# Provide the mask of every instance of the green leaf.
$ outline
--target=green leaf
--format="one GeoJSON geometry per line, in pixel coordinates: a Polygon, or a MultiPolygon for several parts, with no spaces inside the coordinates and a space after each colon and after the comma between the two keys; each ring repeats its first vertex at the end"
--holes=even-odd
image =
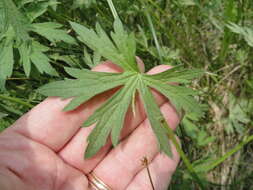
{"type": "Polygon", "coordinates": [[[248,100],[244,98],[236,98],[233,94],[229,94],[228,115],[228,117],[223,119],[222,122],[224,124],[226,132],[229,134],[230,133],[238,132],[238,133],[242,134],[244,133],[246,129],[245,126],[251,122],[250,115],[252,115],[250,108],[251,105],[253,101],[250,99],[248,100]]]}
{"type": "Polygon", "coordinates": [[[96,128],[93,130],[88,139],[89,143],[88,148],[87,146],[85,157],[88,158],[92,156],[105,144],[111,130],[111,136],[114,147],[117,145],[119,140],[120,132],[123,126],[125,115],[128,109],[129,105],[131,101],[131,93],[135,93],[136,87],[137,82],[135,77],[131,77],[122,89],[121,89],[102,106],[89,118],[87,120],[83,125],[86,126],[97,122],[96,128]],[[107,110],[106,112],[103,110],[107,110]]]}
{"type": "Polygon", "coordinates": [[[97,52],[102,56],[107,59],[122,67],[126,71],[133,71],[138,72],[138,67],[135,61],[135,41],[133,35],[129,35],[124,32],[122,34],[123,28],[122,23],[117,19],[114,24],[114,31],[111,35],[114,41],[114,44],[111,40],[108,35],[107,35],[99,24],[96,25],[96,32],[81,25],[76,23],[71,22],[72,27],[79,36],[79,39],[87,45],[88,47],[97,52]]]}
{"type": "Polygon", "coordinates": [[[13,42],[11,41],[5,41],[5,43],[2,43],[2,47],[0,47],[1,50],[0,55],[0,78],[5,79],[8,77],[10,77],[12,74],[13,67],[14,63],[13,54],[13,42]]]}
{"type": "Polygon", "coordinates": [[[199,131],[199,132],[197,136],[197,142],[198,146],[204,146],[215,140],[215,137],[211,136],[210,136],[203,130],[199,131]]]}
{"type": "Polygon", "coordinates": [[[123,55],[125,59],[127,64],[132,66],[132,69],[133,67],[135,71],[138,71],[137,66],[135,62],[136,58],[135,60],[136,44],[134,35],[132,32],[129,36],[125,30],[124,29],[120,19],[116,19],[114,23],[114,34],[112,31],[111,36],[119,51],[123,55]]]}
{"type": "Polygon", "coordinates": [[[83,52],[84,54],[84,55],[83,59],[85,63],[86,64],[91,68],[92,68],[98,65],[99,63],[100,65],[101,60],[101,56],[98,52],[94,52],[93,58],[87,51],[85,47],[83,52]]]}
{"type": "MultiPolygon", "coordinates": [[[[88,127],[95,123],[96,125],[88,138],[88,146],[85,152],[85,157],[89,158],[97,153],[102,146],[106,143],[109,135],[111,135],[112,142],[115,147],[118,144],[126,113],[131,105],[134,113],[134,109],[135,95],[137,91],[140,95],[143,103],[149,120],[153,130],[157,137],[157,140],[160,150],[171,156],[171,152],[168,139],[164,125],[165,120],[151,92],[151,88],[155,89],[166,96],[178,109],[182,109],[188,112],[193,113],[196,118],[202,114],[202,109],[194,98],[197,93],[191,89],[181,86],[176,86],[174,82],[181,83],[188,83],[192,79],[200,76],[204,72],[196,69],[190,70],[174,68],[159,74],[153,75],[147,75],[140,72],[135,60],[135,40],[133,35],[128,35],[120,21],[116,20],[114,23],[114,31],[111,35],[111,38],[105,33],[99,24],[96,25],[96,32],[85,27],[75,23],[70,23],[79,36],[79,39],[95,52],[107,59],[112,61],[124,69],[124,73],[113,73],[95,72],[84,69],[65,68],[66,72],[75,79],[68,79],[51,83],[41,87],[38,91],[47,96],[58,96],[62,98],[72,98],[71,102],[64,108],[64,111],[69,111],[74,109],[95,96],[108,90],[117,88],[117,91],[102,105],[84,122],[83,126],[88,127]]],[[[92,63],[91,56],[86,56],[87,62],[92,63]]]]}
{"type": "Polygon", "coordinates": [[[28,34],[29,24],[24,16],[24,15],[21,14],[18,9],[14,2],[11,0],[2,0],[3,9],[5,10],[4,20],[5,26],[5,28],[12,27],[14,30],[19,41],[26,41],[30,39],[29,35],[28,34]]]}
{"type": "Polygon", "coordinates": [[[203,70],[197,69],[190,69],[192,70],[186,69],[180,70],[179,71],[180,67],[175,67],[173,68],[168,70],[154,75],[147,75],[147,77],[157,80],[159,80],[165,82],[174,82],[183,83],[187,83],[191,82],[192,79],[197,78],[203,75],[203,70]]]}
{"type": "Polygon", "coordinates": [[[240,26],[232,22],[228,22],[230,23],[226,25],[231,31],[237,34],[239,34],[243,36],[245,41],[247,42],[249,46],[253,47],[253,30],[252,28],[240,26]]]}
{"type": "Polygon", "coordinates": [[[6,11],[6,10],[4,6],[4,2],[2,1],[0,1],[0,38],[1,40],[1,35],[5,32],[7,31],[7,23],[8,25],[7,21],[6,16],[7,18],[6,11]]]}
{"type": "Polygon", "coordinates": [[[31,23],[33,21],[37,18],[44,14],[48,9],[48,7],[52,6],[53,7],[59,4],[60,3],[55,0],[53,0],[48,1],[43,1],[39,2],[29,1],[24,2],[23,5],[28,3],[30,4],[26,6],[26,15],[29,19],[31,23]]]}
{"type": "Polygon", "coordinates": [[[158,142],[159,142],[160,150],[164,151],[167,155],[172,156],[171,150],[169,144],[169,139],[168,139],[166,131],[162,125],[162,121],[164,121],[164,118],[158,106],[155,102],[155,100],[150,90],[145,83],[141,82],[140,82],[138,87],[145,109],[147,115],[154,132],[156,134],[158,142]]]}
{"type": "Polygon", "coordinates": [[[51,66],[49,57],[43,52],[49,51],[48,50],[48,48],[39,43],[33,40],[31,44],[24,43],[22,44],[18,48],[20,55],[20,62],[24,64],[23,65],[26,75],[28,76],[30,75],[31,67],[31,63],[33,63],[40,73],[46,73],[50,75],[57,76],[59,76],[58,75],[55,69],[51,66]]]}
{"type": "Polygon", "coordinates": [[[182,110],[183,110],[190,113],[195,113],[198,115],[202,115],[203,111],[199,103],[194,99],[193,95],[196,95],[196,93],[191,89],[185,87],[179,86],[168,85],[162,81],[154,80],[150,77],[151,78],[146,78],[146,82],[150,85],[150,87],[154,88],[160,92],[169,99],[179,112],[182,110]]]}
{"type": "Polygon", "coordinates": [[[30,44],[24,43],[18,48],[20,55],[20,61],[23,65],[24,70],[27,77],[29,77],[31,69],[31,61],[30,59],[31,49],[29,45],[30,44]]]}
{"type": "Polygon", "coordinates": [[[67,34],[66,30],[58,29],[62,27],[62,25],[54,22],[46,22],[44,23],[35,23],[31,25],[32,27],[32,31],[33,31],[46,38],[51,42],[54,43],[62,41],[71,44],[76,44],[76,42],[74,38],[67,34]]]}
{"type": "Polygon", "coordinates": [[[35,50],[31,55],[30,57],[32,62],[36,67],[39,71],[41,73],[47,73],[47,74],[56,76],[58,75],[56,71],[50,64],[50,59],[43,53],[37,50],[35,50]]]}
{"type": "Polygon", "coordinates": [[[47,96],[59,96],[65,98],[76,97],[63,109],[66,111],[74,109],[79,106],[84,102],[88,100],[98,94],[124,84],[128,79],[129,75],[130,76],[134,74],[126,72],[122,74],[97,72],[94,72],[84,69],[83,70],[66,68],[66,71],[72,76],[77,78],[77,80],[71,80],[67,79],[63,81],[54,82],[44,86],[38,90],[39,92],[47,96]]]}
{"type": "MultiPolygon", "coordinates": [[[[75,44],[75,39],[68,35],[66,31],[59,29],[62,26],[54,22],[50,23],[43,23],[31,24],[27,19],[26,15],[21,14],[15,3],[11,0],[2,0],[0,3],[0,40],[2,40],[1,45],[5,46],[1,52],[2,58],[0,65],[1,83],[2,89],[6,79],[12,72],[14,61],[12,52],[16,52],[15,49],[19,49],[18,50],[20,57],[20,62],[23,66],[26,76],[29,77],[31,70],[31,64],[34,64],[40,73],[46,73],[54,76],[58,75],[55,69],[51,66],[49,57],[44,53],[50,49],[46,47],[37,42],[29,36],[29,32],[33,30],[53,42],[63,41],[71,44],[75,44]],[[9,57],[7,59],[3,60],[3,55],[7,55],[9,57]],[[5,45],[6,43],[11,45],[5,45]]],[[[30,5],[35,2],[27,0],[18,3],[21,7],[26,4],[30,5]]],[[[47,2],[47,6],[51,6],[57,4],[57,0],[52,0],[47,2]]],[[[35,3],[36,4],[44,3],[40,1],[35,3]]],[[[30,9],[26,6],[28,13],[30,9]]]]}

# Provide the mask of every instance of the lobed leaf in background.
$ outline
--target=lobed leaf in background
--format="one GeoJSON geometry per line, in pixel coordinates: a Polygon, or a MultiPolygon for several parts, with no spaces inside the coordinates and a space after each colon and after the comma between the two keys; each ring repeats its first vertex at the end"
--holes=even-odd
{"type": "Polygon", "coordinates": [[[33,23],[34,19],[40,16],[46,11],[49,6],[57,5],[58,3],[56,0],[42,1],[35,2],[31,1],[23,1],[19,2],[19,7],[25,6],[25,12],[21,13],[17,7],[12,0],[3,0],[0,4],[0,9],[3,10],[0,14],[0,23],[3,23],[0,33],[0,46],[2,50],[0,53],[0,84],[1,82],[0,90],[4,88],[5,79],[12,76],[13,68],[16,60],[12,52],[17,49],[19,53],[20,60],[19,61],[23,66],[26,76],[29,77],[31,72],[32,64],[35,66],[40,73],[45,73],[50,75],[57,76],[58,75],[55,69],[50,65],[50,59],[46,53],[50,49],[42,44],[30,36],[31,33],[35,33],[45,38],[50,42],[54,44],[61,41],[71,45],[76,44],[76,40],[66,33],[68,32],[61,29],[62,25],[55,22],[33,23]],[[38,12],[34,11],[36,6],[38,12]]]}
{"type": "Polygon", "coordinates": [[[182,125],[187,136],[191,138],[196,144],[197,146],[202,147],[207,145],[215,140],[215,138],[214,136],[210,136],[202,126],[202,128],[196,124],[199,119],[195,119],[191,114],[186,114],[188,115],[185,115],[182,121],[182,125]]]}
{"type": "Polygon", "coordinates": [[[42,0],[38,1],[34,0],[22,0],[17,2],[19,7],[22,7],[25,11],[26,16],[29,21],[32,22],[37,18],[44,14],[48,9],[49,8],[53,8],[51,9],[56,10],[58,5],[61,3],[56,0],[42,0]]]}
{"type": "Polygon", "coordinates": [[[168,145],[168,138],[166,130],[163,126],[164,118],[151,92],[152,87],[167,97],[179,111],[183,110],[188,113],[189,112],[196,113],[198,116],[202,114],[202,110],[198,103],[194,98],[196,92],[191,89],[182,86],[168,85],[172,82],[176,82],[184,84],[189,83],[192,79],[202,75],[203,71],[197,69],[187,70],[177,67],[155,75],[148,75],[140,72],[136,63],[136,42],[133,34],[128,34],[124,29],[123,25],[119,19],[115,19],[114,26],[114,32],[111,32],[110,38],[98,23],[96,26],[96,31],[87,28],[79,24],[71,22],[72,27],[78,35],[78,39],[87,45],[91,49],[106,59],[110,60],[122,68],[125,72],[121,73],[114,73],[94,72],[84,69],[82,70],[70,68],[65,68],[67,73],[77,79],[66,79],[62,81],[53,82],[41,87],[38,91],[44,95],[49,96],[58,96],[64,98],[73,98],[69,104],[63,110],[68,111],[73,110],[96,95],[119,86],[121,88],[89,117],[82,126],[87,127],[95,123],[97,125],[88,138],[89,143],[85,153],[85,157],[91,157],[105,144],[110,134],[114,146],[116,146],[119,140],[121,130],[123,126],[125,115],[137,92],[139,93],[143,102],[147,115],[157,139],[160,150],[171,156],[171,151],[168,145]]]}
{"type": "Polygon", "coordinates": [[[20,12],[12,0],[2,0],[1,6],[3,11],[2,14],[3,14],[2,18],[1,23],[5,23],[4,24],[3,32],[4,30],[5,32],[11,27],[15,32],[16,36],[16,40],[21,41],[26,41],[30,39],[28,32],[29,27],[28,26],[29,24],[27,20],[24,15],[20,13],[20,12]]]}
{"type": "Polygon", "coordinates": [[[246,126],[251,123],[250,115],[252,112],[253,104],[253,100],[251,99],[240,98],[236,99],[234,95],[230,94],[229,94],[228,113],[228,117],[223,119],[222,122],[224,124],[226,132],[229,134],[237,132],[237,133],[242,134],[247,130],[246,126]]]}

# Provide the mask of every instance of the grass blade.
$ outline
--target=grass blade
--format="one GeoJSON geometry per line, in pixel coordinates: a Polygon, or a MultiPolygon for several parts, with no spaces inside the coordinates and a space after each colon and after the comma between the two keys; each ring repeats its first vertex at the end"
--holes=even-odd
{"type": "Polygon", "coordinates": [[[152,33],[155,43],[158,54],[159,55],[160,63],[163,64],[163,61],[161,49],[159,44],[158,40],[154,26],[152,22],[152,20],[150,16],[150,15],[146,9],[145,10],[144,12],[146,17],[148,21],[149,27],[152,33]]]}
{"type": "Polygon", "coordinates": [[[119,18],[119,17],[112,1],[113,0],[107,0],[107,2],[110,8],[113,15],[114,19],[119,18]]]}

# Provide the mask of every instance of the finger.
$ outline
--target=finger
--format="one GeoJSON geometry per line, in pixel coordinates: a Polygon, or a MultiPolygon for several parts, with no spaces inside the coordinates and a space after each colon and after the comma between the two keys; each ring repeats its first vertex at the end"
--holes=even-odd
{"type": "Polygon", "coordinates": [[[141,57],[136,56],[136,60],[139,68],[142,73],[145,72],[145,66],[143,61],[141,61],[143,60],[139,58],[141,57]]]}
{"type": "Polygon", "coordinates": [[[72,190],[78,190],[82,187],[88,187],[88,181],[86,177],[83,173],[76,169],[64,163],[54,152],[43,145],[29,139],[24,136],[17,133],[13,134],[9,133],[1,133],[0,144],[0,156],[1,160],[0,167],[0,179],[2,174],[7,177],[8,176],[9,180],[12,181],[10,189],[21,189],[25,190],[30,189],[43,189],[47,190],[51,189],[72,190]],[[16,183],[21,184],[18,188],[16,183]]]}
{"type": "MultiPolygon", "coordinates": [[[[95,175],[107,184],[113,189],[125,189],[135,176],[142,168],[140,161],[143,157],[143,156],[147,156],[148,159],[151,160],[159,153],[159,149],[157,146],[157,140],[147,118],[130,136],[125,139],[104,158],[93,171],[95,175]],[[119,178],[120,176],[120,180],[115,181],[115,178],[119,178]]],[[[179,121],[179,117],[172,117],[174,110],[171,110],[171,106],[166,103],[161,107],[161,111],[165,117],[170,126],[175,129],[179,121]]]]}
{"type": "MultiPolygon", "coordinates": [[[[94,126],[87,128],[81,128],[78,132],[69,142],[59,153],[63,160],[74,167],[78,168],[85,173],[89,173],[103,158],[107,153],[111,147],[111,143],[107,144],[94,156],[90,159],[84,159],[84,153],[88,143],[86,139],[92,130],[94,126]]],[[[135,113],[136,113],[134,117],[131,109],[127,112],[124,126],[121,135],[121,139],[125,137],[131,133],[146,117],[144,109],[142,104],[138,97],[137,97],[135,113]]],[[[155,91],[152,91],[155,97],[156,101],[159,106],[166,102],[166,98],[165,98],[160,94],[155,91]]],[[[147,73],[153,74],[161,72],[166,70],[170,67],[161,65],[152,69],[147,73]]],[[[175,110],[170,104],[169,106],[171,110],[171,114],[173,114],[173,118],[178,118],[175,110]]]]}
{"type": "Polygon", "coordinates": [[[154,184],[154,189],[159,190],[167,190],[172,176],[175,171],[180,159],[179,156],[178,152],[176,150],[175,146],[171,143],[173,157],[171,158],[164,154],[158,154],[151,162],[148,166],[149,171],[151,176],[151,181],[150,180],[148,173],[147,168],[145,167],[137,174],[131,182],[126,189],[129,190],[138,190],[143,189],[148,190],[152,190],[152,187],[151,182],[152,180],[153,186],[154,184]]]}
{"type": "MultiPolygon", "coordinates": [[[[60,98],[52,97],[48,98],[44,101],[35,107],[30,111],[18,120],[12,127],[8,128],[5,132],[14,132],[19,133],[33,140],[45,145],[49,147],[55,151],[57,151],[63,147],[79,129],[81,125],[107,98],[111,96],[112,92],[110,91],[99,95],[89,101],[73,111],[67,112],[62,111],[65,106],[71,101],[69,100],[61,100],[60,98]]],[[[94,69],[95,71],[112,72],[119,72],[122,70],[117,66],[110,62],[106,62],[106,63],[99,65],[94,69]]]]}

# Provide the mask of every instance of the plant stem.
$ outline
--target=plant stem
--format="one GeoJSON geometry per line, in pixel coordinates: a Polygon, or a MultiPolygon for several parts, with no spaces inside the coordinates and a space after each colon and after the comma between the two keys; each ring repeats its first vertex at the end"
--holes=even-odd
{"type": "Polygon", "coordinates": [[[114,19],[119,18],[119,17],[112,1],[113,0],[107,0],[107,2],[110,8],[113,15],[114,19]]]}
{"type": "Polygon", "coordinates": [[[4,95],[0,95],[0,99],[1,99],[13,102],[20,104],[29,108],[33,108],[34,106],[31,104],[27,102],[25,102],[17,98],[5,96],[4,95]]]}
{"type": "Polygon", "coordinates": [[[163,122],[163,125],[167,132],[167,134],[170,140],[171,140],[180,156],[182,159],[188,170],[190,174],[193,178],[199,185],[202,190],[206,189],[205,188],[205,187],[201,180],[195,171],[192,165],[185,154],[184,153],[175,136],[174,133],[170,127],[167,123],[168,122],[163,122]]]}
{"type": "Polygon", "coordinates": [[[211,164],[210,165],[206,170],[207,172],[213,169],[223,162],[228,158],[238,151],[242,148],[247,144],[252,141],[253,141],[253,135],[250,136],[244,140],[235,147],[220,158],[215,161],[211,164]]]}
{"type": "Polygon", "coordinates": [[[148,157],[144,157],[142,161],[144,166],[145,167],[146,167],[148,174],[149,179],[151,184],[152,190],[155,190],[154,184],[152,179],[150,170],[149,169],[149,165],[148,167],[149,163],[149,162],[147,158],[148,157]]]}

